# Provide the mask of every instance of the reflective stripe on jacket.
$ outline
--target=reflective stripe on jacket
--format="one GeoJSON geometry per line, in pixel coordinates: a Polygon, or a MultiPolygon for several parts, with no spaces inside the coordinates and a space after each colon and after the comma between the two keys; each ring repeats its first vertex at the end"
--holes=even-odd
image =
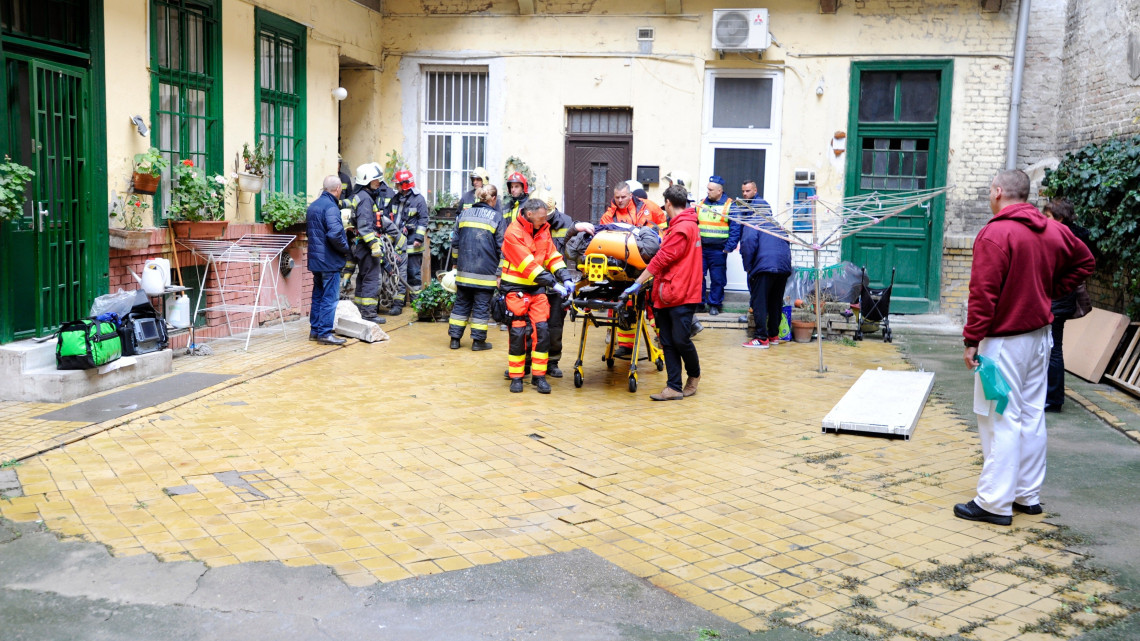
{"type": "Polygon", "coordinates": [[[452,254],[457,270],[456,283],[463,286],[490,289],[496,288],[501,258],[501,250],[507,225],[498,211],[484,203],[477,203],[473,207],[463,210],[458,214],[452,236],[452,254]]]}
{"type": "Polygon", "coordinates": [[[666,217],[659,207],[647,200],[631,198],[630,202],[623,209],[618,209],[613,202],[600,219],[598,225],[604,225],[614,223],[624,223],[638,227],[643,226],[656,225],[662,230],[667,227],[666,217]]]}
{"type": "Polygon", "coordinates": [[[400,192],[391,199],[387,208],[387,215],[401,230],[407,238],[407,253],[422,253],[424,248],[423,242],[426,233],[429,211],[426,201],[420,192],[414,188],[405,192],[400,192]],[[413,247],[417,240],[421,243],[420,248],[413,247]]]}
{"type": "Polygon", "coordinates": [[[709,203],[706,199],[700,203],[697,209],[698,224],[701,237],[706,241],[725,243],[729,237],[729,221],[727,217],[731,204],[731,199],[727,200],[723,203],[709,203]]]}
{"type": "Polygon", "coordinates": [[[544,224],[536,230],[525,216],[519,216],[509,226],[505,234],[502,249],[501,289],[505,291],[517,291],[540,292],[544,286],[553,285],[557,276],[560,281],[566,274],[566,266],[562,256],[553,243],[549,224],[544,224]]]}

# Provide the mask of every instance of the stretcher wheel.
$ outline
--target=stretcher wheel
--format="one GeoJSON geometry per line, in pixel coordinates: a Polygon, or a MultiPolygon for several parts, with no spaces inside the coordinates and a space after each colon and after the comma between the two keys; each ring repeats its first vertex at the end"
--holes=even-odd
{"type": "Polygon", "coordinates": [[[664,363],[663,359],[660,359],[660,358],[655,361],[655,365],[658,372],[663,371],[664,367],[664,363]]]}
{"type": "Polygon", "coordinates": [[[892,333],[890,328],[884,329],[884,342],[890,343],[894,342],[893,341],[892,333]]]}
{"type": "Polygon", "coordinates": [[[574,384],[575,388],[581,388],[583,384],[583,378],[581,372],[575,371],[574,376],[574,384]]]}
{"type": "Polygon", "coordinates": [[[610,357],[610,358],[606,359],[607,368],[612,369],[613,369],[614,365],[614,358],[610,357]]]}
{"type": "Polygon", "coordinates": [[[637,391],[638,384],[636,378],[631,376],[628,380],[628,386],[629,392],[634,393],[637,391]]]}

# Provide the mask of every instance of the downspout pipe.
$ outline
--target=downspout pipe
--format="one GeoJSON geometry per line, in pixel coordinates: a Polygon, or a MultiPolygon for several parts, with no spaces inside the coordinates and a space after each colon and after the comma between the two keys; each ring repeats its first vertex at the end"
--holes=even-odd
{"type": "Polygon", "coordinates": [[[1025,64],[1025,57],[1028,27],[1030,18],[1031,0],[1020,0],[1018,21],[1017,25],[1013,66],[1013,75],[1007,139],[1007,156],[1005,170],[1015,169],[1017,164],[1020,111],[1021,96],[1025,64]]]}

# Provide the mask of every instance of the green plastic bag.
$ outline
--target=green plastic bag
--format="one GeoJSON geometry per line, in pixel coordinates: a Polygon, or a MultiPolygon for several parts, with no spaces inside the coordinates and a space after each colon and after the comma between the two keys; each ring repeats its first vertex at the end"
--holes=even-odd
{"type": "Polygon", "coordinates": [[[975,359],[980,363],[974,370],[980,378],[986,400],[996,401],[995,409],[997,413],[1003,414],[1008,402],[1010,387],[997,365],[992,359],[978,354],[975,359]]]}

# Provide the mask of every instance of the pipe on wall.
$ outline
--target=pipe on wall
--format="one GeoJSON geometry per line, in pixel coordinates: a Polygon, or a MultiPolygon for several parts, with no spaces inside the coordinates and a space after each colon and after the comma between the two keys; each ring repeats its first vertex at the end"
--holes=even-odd
{"type": "Polygon", "coordinates": [[[1025,63],[1025,56],[1028,27],[1030,16],[1031,0],[1020,0],[1019,13],[1017,26],[1013,67],[1013,75],[1007,139],[1007,156],[1005,169],[1010,170],[1016,168],[1018,149],[1018,143],[1021,94],[1025,63]]]}

